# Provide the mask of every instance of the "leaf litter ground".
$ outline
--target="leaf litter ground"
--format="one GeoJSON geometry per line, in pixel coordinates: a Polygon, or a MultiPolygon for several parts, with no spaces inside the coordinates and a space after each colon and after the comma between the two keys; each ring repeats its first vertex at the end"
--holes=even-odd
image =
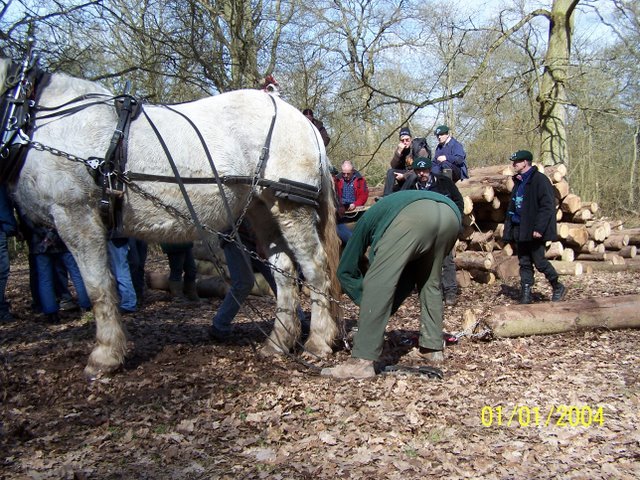
{"type": "MultiPolygon", "coordinates": [[[[95,326],[89,315],[66,314],[62,325],[48,326],[29,309],[27,266],[13,264],[8,293],[17,321],[0,325],[0,478],[13,479],[209,479],[315,479],[319,478],[398,479],[444,476],[451,478],[568,478],[572,479],[637,478],[640,467],[638,330],[609,331],[602,329],[545,336],[477,341],[466,338],[447,349],[443,380],[404,374],[379,375],[373,380],[336,381],[316,375],[318,371],[288,358],[261,359],[255,354],[274,318],[274,299],[251,297],[251,309],[243,310],[236,321],[242,337],[228,346],[210,343],[204,331],[221,300],[217,299],[194,305],[174,304],[165,292],[149,290],[143,310],[124,318],[131,344],[125,367],[115,375],[87,383],[81,374],[94,340],[95,326]],[[573,406],[572,417],[562,415],[562,405],[573,406]]],[[[475,284],[462,291],[458,305],[444,309],[447,331],[460,331],[463,311],[469,307],[483,315],[494,306],[516,302],[516,283],[504,286],[475,284]]],[[[564,278],[572,299],[640,293],[640,275],[637,271],[564,278]]],[[[418,299],[414,294],[389,323],[384,360],[410,363],[406,356],[415,341],[419,318],[418,299]]],[[[347,331],[356,323],[358,310],[344,297],[347,331]]],[[[547,301],[551,290],[538,278],[538,301],[547,301]]],[[[325,362],[326,366],[347,359],[349,352],[343,349],[325,362]]],[[[163,259],[152,259],[149,268],[163,268],[163,259]]]]}

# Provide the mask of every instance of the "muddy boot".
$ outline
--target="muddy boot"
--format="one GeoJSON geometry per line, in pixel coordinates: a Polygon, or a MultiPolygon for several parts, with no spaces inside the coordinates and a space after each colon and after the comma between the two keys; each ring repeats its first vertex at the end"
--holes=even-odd
{"type": "Polygon", "coordinates": [[[407,358],[416,360],[425,361],[429,363],[441,363],[445,361],[444,350],[439,350],[431,349],[419,346],[414,348],[407,354],[407,358]]]}
{"type": "Polygon", "coordinates": [[[341,379],[359,379],[375,377],[375,371],[373,362],[374,361],[356,358],[351,358],[342,364],[331,368],[323,368],[320,375],[341,379]]]}
{"type": "Polygon", "coordinates": [[[173,281],[169,280],[169,290],[173,300],[180,302],[185,302],[186,299],[183,293],[183,281],[173,281]]]}
{"type": "Polygon", "coordinates": [[[563,300],[566,293],[566,287],[556,279],[554,281],[550,282],[553,289],[552,296],[551,300],[554,302],[562,301],[563,300]]]}
{"type": "Polygon", "coordinates": [[[521,293],[520,304],[528,304],[532,303],[532,285],[530,284],[521,284],[521,293]]]}
{"type": "Polygon", "coordinates": [[[195,281],[184,282],[184,294],[189,301],[194,302],[200,302],[200,298],[197,293],[196,285],[195,281]]]}

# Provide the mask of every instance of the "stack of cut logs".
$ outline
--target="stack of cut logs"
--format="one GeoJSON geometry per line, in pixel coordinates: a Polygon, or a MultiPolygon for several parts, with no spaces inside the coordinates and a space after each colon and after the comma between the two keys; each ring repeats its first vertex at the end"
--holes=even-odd
{"type": "MultiPolygon", "coordinates": [[[[519,267],[511,245],[503,241],[504,221],[514,183],[512,176],[514,172],[509,164],[471,169],[469,179],[456,183],[464,199],[463,230],[456,245],[456,263],[458,270],[458,280],[461,286],[468,285],[471,280],[488,283],[519,276],[519,267]]],[[[599,208],[596,203],[583,201],[580,197],[569,192],[569,185],[565,178],[567,170],[564,165],[543,167],[538,165],[539,170],[543,171],[552,182],[556,196],[558,231],[558,241],[548,242],[546,255],[560,274],[577,275],[594,270],[622,270],[627,260],[635,257],[640,240],[640,228],[623,230],[621,222],[594,218],[599,208]]]]}

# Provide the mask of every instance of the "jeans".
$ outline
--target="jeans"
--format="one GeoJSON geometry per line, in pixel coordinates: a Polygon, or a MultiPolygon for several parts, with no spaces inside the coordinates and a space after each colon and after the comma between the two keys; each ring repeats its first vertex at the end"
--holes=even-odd
{"type": "Polygon", "coordinates": [[[184,283],[195,282],[197,274],[197,269],[193,253],[192,247],[188,247],[190,248],[179,251],[174,251],[167,253],[170,270],[169,279],[171,281],[183,281],[183,271],[184,273],[184,283]]]}
{"type": "Polygon", "coordinates": [[[34,255],[34,258],[38,281],[38,290],[43,314],[58,313],[58,305],[54,285],[56,272],[55,271],[55,263],[59,260],[63,262],[67,269],[76,290],[80,307],[86,309],[91,308],[91,303],[79,270],[74,258],[70,252],[48,254],[47,253],[34,255]]]}
{"type": "Polygon", "coordinates": [[[107,242],[111,270],[115,277],[120,298],[120,309],[126,311],[135,311],[137,307],[137,299],[135,290],[132,281],[129,265],[127,258],[129,250],[129,244],[127,239],[112,239],[107,242]]]}
{"type": "Polygon", "coordinates": [[[231,280],[231,288],[226,295],[213,320],[213,325],[222,333],[227,334],[231,332],[231,324],[242,304],[249,294],[255,281],[255,277],[253,272],[254,268],[263,275],[275,295],[277,291],[276,284],[270,269],[266,264],[252,258],[249,263],[245,260],[250,258],[232,241],[223,248],[231,280]]]}
{"type": "Polygon", "coordinates": [[[9,254],[8,249],[7,237],[6,232],[0,231],[0,319],[3,317],[8,317],[10,314],[9,310],[10,306],[6,299],[5,294],[7,284],[10,270],[9,254]]]}
{"type": "Polygon", "coordinates": [[[128,260],[131,278],[136,295],[139,304],[141,304],[143,299],[145,283],[145,266],[148,248],[147,242],[133,238],[129,238],[129,247],[128,260]]]}
{"type": "Polygon", "coordinates": [[[337,234],[341,241],[343,246],[345,246],[348,241],[351,237],[353,233],[351,229],[349,229],[346,225],[342,223],[338,223],[337,226],[337,234]]]}

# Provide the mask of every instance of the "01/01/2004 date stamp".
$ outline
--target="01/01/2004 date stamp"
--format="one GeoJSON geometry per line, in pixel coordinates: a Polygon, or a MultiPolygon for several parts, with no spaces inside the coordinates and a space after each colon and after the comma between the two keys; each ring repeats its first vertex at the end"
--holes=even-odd
{"type": "Polygon", "coordinates": [[[493,426],[544,427],[552,426],[563,427],[577,427],[604,426],[604,414],[602,406],[595,407],[585,406],[551,405],[545,408],[522,405],[516,405],[509,408],[501,406],[483,406],[480,416],[482,426],[489,427],[493,426]]]}

